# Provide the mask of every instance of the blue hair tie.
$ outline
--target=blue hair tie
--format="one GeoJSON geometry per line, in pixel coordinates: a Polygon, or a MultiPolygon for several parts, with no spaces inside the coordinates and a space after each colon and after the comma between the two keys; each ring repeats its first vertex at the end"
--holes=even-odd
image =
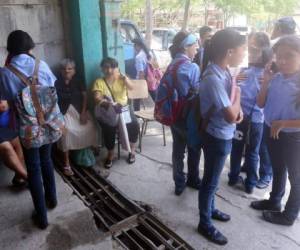
{"type": "Polygon", "coordinates": [[[190,34],[181,42],[180,47],[180,48],[184,48],[194,44],[198,41],[196,40],[198,40],[196,36],[192,34],[190,34]]]}

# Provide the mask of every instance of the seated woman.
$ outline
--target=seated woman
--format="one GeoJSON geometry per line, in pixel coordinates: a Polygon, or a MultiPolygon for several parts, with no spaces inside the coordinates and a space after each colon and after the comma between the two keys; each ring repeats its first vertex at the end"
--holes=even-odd
{"type": "MultiPolygon", "coordinates": [[[[128,78],[120,73],[118,66],[118,62],[112,58],[107,58],[101,61],[101,68],[105,78],[100,78],[95,81],[92,91],[93,91],[96,104],[100,104],[104,107],[107,107],[113,103],[113,100],[119,104],[123,106],[128,105],[127,89],[132,89],[132,85],[128,78]]],[[[98,122],[102,128],[105,146],[107,148],[108,152],[104,165],[105,168],[111,168],[114,155],[115,138],[116,132],[117,127],[113,127],[100,121],[98,122]]],[[[139,129],[139,124],[135,116],[131,107],[130,108],[130,112],[131,122],[126,124],[130,143],[131,151],[128,156],[127,162],[131,164],[135,162],[135,145],[138,139],[139,129]]]]}
{"type": "Polygon", "coordinates": [[[67,132],[62,137],[58,143],[58,148],[64,152],[64,164],[63,173],[68,176],[74,175],[70,166],[69,155],[69,150],[74,150],[83,149],[88,147],[97,145],[97,131],[90,114],[87,109],[87,94],[85,85],[75,77],[76,70],[75,69],[75,62],[70,59],[64,59],[61,63],[61,75],[56,82],[55,86],[57,90],[59,107],[65,119],[66,128],[67,132]]]}
{"type": "Polygon", "coordinates": [[[18,186],[23,186],[26,184],[27,176],[22,148],[19,140],[17,132],[9,128],[11,119],[11,112],[8,106],[7,101],[0,100],[0,157],[4,164],[9,168],[15,172],[15,176],[14,176],[12,181],[13,185],[18,186]]]}

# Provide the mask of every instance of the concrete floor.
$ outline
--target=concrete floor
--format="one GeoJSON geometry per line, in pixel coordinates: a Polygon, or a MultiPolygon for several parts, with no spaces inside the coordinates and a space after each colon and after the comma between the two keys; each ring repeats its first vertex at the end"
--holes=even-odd
{"type": "Polygon", "coordinates": [[[111,237],[104,237],[102,233],[98,230],[94,222],[93,214],[73,193],[72,189],[65,183],[59,175],[56,175],[56,185],[58,197],[58,206],[53,210],[48,212],[49,227],[45,230],[41,230],[35,227],[32,222],[31,217],[33,210],[33,204],[28,189],[18,190],[12,187],[10,181],[12,177],[12,173],[0,165],[0,250],[34,250],[38,249],[53,250],[61,250],[76,249],[84,250],[101,249],[109,250],[113,248],[111,237]]]}
{"type": "MultiPolygon", "coordinates": [[[[196,229],[199,217],[197,208],[198,202],[198,192],[188,187],[180,197],[174,196],[174,184],[172,179],[171,158],[171,149],[172,143],[169,129],[167,131],[167,147],[162,146],[162,135],[150,136],[146,136],[143,141],[143,150],[142,154],[137,155],[137,162],[133,165],[128,165],[125,163],[126,153],[122,151],[122,159],[115,161],[108,178],[111,181],[131,199],[149,204],[157,216],[189,243],[197,250],[204,249],[212,249],[257,250],[278,249],[293,250],[300,249],[300,224],[299,220],[291,227],[287,227],[275,225],[266,222],[261,219],[261,212],[252,209],[248,206],[252,200],[268,197],[269,190],[255,190],[254,195],[246,195],[243,191],[231,188],[227,184],[228,161],[222,175],[216,200],[216,204],[219,209],[230,214],[232,218],[230,222],[225,223],[217,222],[214,224],[229,238],[229,243],[224,247],[217,246],[209,242],[197,233],[196,229]]],[[[160,134],[161,130],[157,123],[149,124],[148,134],[160,134]]],[[[97,164],[101,165],[100,158],[97,164]]]]}
{"type": "MultiPolygon", "coordinates": [[[[146,136],[143,141],[143,152],[137,156],[137,162],[133,165],[127,165],[125,161],[126,152],[122,152],[122,158],[114,162],[114,166],[109,172],[101,167],[101,159],[105,153],[104,150],[98,160],[98,169],[111,181],[130,198],[150,205],[157,216],[197,250],[203,249],[260,250],[277,249],[292,250],[300,249],[300,225],[299,218],[293,227],[278,226],[265,222],[261,218],[261,213],[250,208],[249,205],[252,200],[268,197],[269,190],[255,190],[255,194],[250,196],[239,190],[233,189],[227,186],[228,163],[222,175],[216,200],[217,207],[232,216],[232,221],[225,223],[216,222],[216,226],[228,237],[229,243],[222,248],[209,242],[197,233],[196,229],[199,217],[197,208],[198,198],[198,192],[188,187],[180,197],[174,196],[174,184],[172,179],[171,158],[171,138],[169,130],[167,130],[167,147],[162,146],[162,141],[161,128],[157,123],[149,124],[148,134],[157,134],[153,136],[146,136]]],[[[49,218],[50,226],[44,231],[35,228],[32,224],[30,217],[33,210],[33,206],[28,190],[17,192],[9,186],[13,174],[0,166],[0,250],[15,250],[56,249],[60,250],[75,249],[82,250],[99,249],[103,250],[120,249],[110,238],[103,238],[103,234],[96,229],[91,213],[73,193],[58,175],[56,176],[59,205],[55,210],[49,212],[49,218]]]]}

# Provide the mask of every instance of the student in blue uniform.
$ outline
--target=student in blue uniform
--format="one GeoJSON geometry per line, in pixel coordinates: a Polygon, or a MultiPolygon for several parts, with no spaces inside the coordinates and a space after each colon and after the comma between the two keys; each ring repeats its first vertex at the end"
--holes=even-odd
{"type": "MultiPolygon", "coordinates": [[[[151,56],[149,50],[141,39],[140,39],[137,38],[132,41],[134,43],[135,55],[135,68],[137,73],[136,78],[137,79],[144,80],[146,79],[146,75],[148,60],[151,60],[151,56]]],[[[140,109],[140,105],[141,99],[136,99],[134,100],[133,101],[134,111],[139,111],[140,109]]],[[[150,95],[154,94],[150,92],[150,95]]],[[[154,98],[154,97],[155,96],[151,97],[154,98]]]]}
{"type": "MultiPolygon", "coordinates": [[[[171,126],[171,130],[173,141],[172,161],[173,169],[173,177],[175,184],[175,194],[180,195],[184,190],[186,186],[193,187],[191,188],[199,189],[200,183],[199,172],[200,150],[195,147],[187,146],[188,140],[188,136],[192,133],[188,133],[188,127],[191,127],[187,124],[188,116],[192,118],[188,115],[178,120],[171,126]],[[188,169],[187,177],[184,171],[184,158],[186,147],[188,148],[188,157],[187,161],[188,169]]],[[[177,90],[179,95],[183,97],[187,97],[193,92],[197,92],[199,86],[200,74],[199,66],[192,62],[197,50],[197,38],[193,35],[186,32],[180,32],[174,37],[173,44],[170,48],[170,52],[173,59],[169,67],[181,62],[177,71],[177,90]]]]}
{"type": "MultiPolygon", "coordinates": [[[[28,174],[28,183],[35,209],[34,216],[33,215],[34,222],[40,229],[44,229],[48,226],[47,209],[56,207],[57,203],[56,187],[55,182],[54,170],[51,155],[51,144],[47,144],[37,148],[24,148],[25,163],[26,163],[28,174]]],[[[21,30],[15,30],[9,34],[7,41],[7,49],[9,53],[7,64],[10,64],[16,68],[28,77],[32,76],[35,65],[35,58],[32,54],[32,51],[35,45],[29,34],[21,30]]],[[[6,100],[13,104],[14,103],[19,92],[26,87],[18,77],[11,71],[5,67],[0,74],[0,79],[1,99],[6,100]]],[[[39,71],[38,72],[39,84],[46,86],[54,86],[56,79],[49,67],[44,61],[40,61],[39,71]]]]}
{"type": "Polygon", "coordinates": [[[199,42],[199,48],[194,60],[195,63],[199,65],[201,71],[203,64],[204,46],[207,40],[208,41],[212,36],[212,31],[213,31],[211,27],[207,26],[202,26],[199,30],[200,39],[199,42]]]}
{"type": "MultiPolygon", "coordinates": [[[[241,163],[244,148],[246,145],[245,157],[245,161],[244,165],[246,170],[247,176],[245,183],[245,191],[250,194],[253,193],[254,188],[257,184],[258,180],[257,172],[259,157],[259,152],[263,134],[263,126],[264,120],[263,109],[260,109],[256,104],[256,98],[260,89],[260,82],[262,78],[265,65],[271,61],[273,56],[268,36],[262,32],[257,32],[249,35],[248,45],[249,65],[248,69],[243,69],[240,74],[242,80],[239,84],[241,87],[241,105],[244,115],[244,119],[242,123],[238,124],[235,132],[235,136],[233,140],[230,163],[229,185],[232,186],[244,181],[240,175],[241,163]]],[[[265,176],[264,171],[267,164],[264,164],[261,172],[263,175],[262,180],[270,181],[268,176],[265,176]]],[[[266,160],[267,156],[263,155],[262,160],[266,160]]],[[[266,154],[269,152],[261,152],[266,154]]]]}
{"type": "Polygon", "coordinates": [[[300,158],[300,66],[300,38],[294,35],[282,37],[273,47],[275,54],[276,64],[280,73],[274,74],[270,68],[265,71],[263,83],[256,103],[264,110],[267,135],[267,142],[273,169],[273,176],[272,191],[268,200],[253,201],[250,206],[258,210],[264,210],[263,217],[266,221],[276,224],[285,225],[292,225],[299,215],[300,205],[300,170],[299,166],[300,158]],[[288,175],[291,187],[288,200],[282,213],[281,211],[281,201],[285,192],[287,177],[288,175]]]}
{"type": "Polygon", "coordinates": [[[206,44],[204,55],[204,64],[200,86],[200,97],[201,111],[203,119],[207,121],[207,125],[204,129],[203,136],[203,148],[205,161],[204,164],[204,173],[201,187],[199,193],[199,199],[200,221],[198,227],[198,232],[209,240],[217,244],[223,245],[227,243],[227,239],[220,231],[216,229],[212,223],[212,219],[223,221],[230,221],[230,216],[215,208],[214,203],[214,197],[218,184],[219,179],[227,157],[231,150],[232,140],[236,126],[235,124],[241,122],[243,116],[240,104],[240,98],[241,92],[239,87],[232,85],[232,80],[228,68],[229,66],[234,67],[238,66],[242,62],[245,52],[245,38],[235,31],[231,29],[225,29],[215,33],[210,42],[206,44]]]}

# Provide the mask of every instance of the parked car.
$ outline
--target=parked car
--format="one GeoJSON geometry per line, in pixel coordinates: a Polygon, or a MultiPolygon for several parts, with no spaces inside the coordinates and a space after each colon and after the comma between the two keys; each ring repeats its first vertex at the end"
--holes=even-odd
{"type": "Polygon", "coordinates": [[[158,40],[156,41],[162,46],[159,48],[152,48],[155,49],[168,50],[168,49],[172,44],[174,38],[177,32],[175,29],[167,28],[154,28],[152,32],[153,38],[154,39],[158,40]]]}
{"type": "MultiPolygon", "coordinates": [[[[136,25],[132,21],[128,20],[120,20],[120,34],[123,41],[123,45],[125,65],[125,71],[127,75],[131,78],[135,78],[137,74],[135,68],[135,54],[133,42],[132,43],[133,39],[138,38],[145,42],[144,37],[136,25]]],[[[152,47],[150,52],[154,58],[155,58],[162,69],[165,69],[171,60],[168,49],[170,45],[169,41],[174,40],[171,34],[175,34],[171,32],[166,33],[167,32],[157,33],[155,34],[160,34],[164,33],[165,34],[161,36],[165,38],[170,40],[164,40],[165,48],[162,48],[162,42],[156,41],[156,37],[154,34],[155,39],[153,39],[152,47]]],[[[155,29],[156,32],[160,29],[155,29]]]]}

